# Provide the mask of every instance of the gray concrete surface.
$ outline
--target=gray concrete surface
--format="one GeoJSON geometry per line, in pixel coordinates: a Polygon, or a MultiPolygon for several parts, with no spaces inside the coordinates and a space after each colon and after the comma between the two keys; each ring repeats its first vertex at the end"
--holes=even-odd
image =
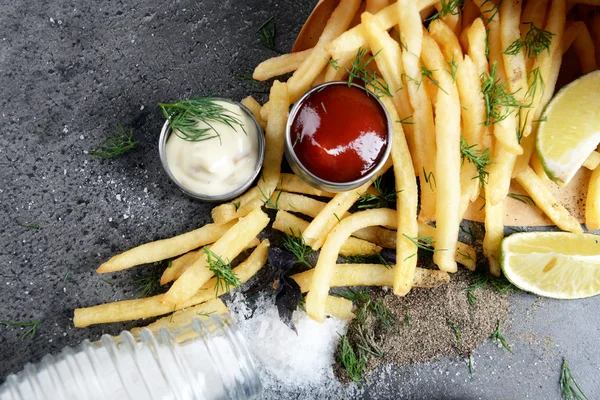
{"type": "MultiPolygon", "coordinates": [[[[38,361],[45,353],[56,353],[65,346],[74,346],[85,338],[96,339],[103,333],[115,334],[136,324],[114,324],[79,330],[72,327],[72,309],[135,296],[132,280],[135,271],[105,276],[106,282],[93,272],[100,263],[115,253],[148,241],[172,236],[208,222],[210,207],[185,197],[168,181],[158,162],[157,141],[162,121],[157,102],[212,94],[241,99],[254,88],[235,78],[252,70],[256,63],[275,54],[261,46],[253,34],[258,26],[272,15],[277,19],[279,48],[288,50],[315,1],[155,1],[45,1],[1,0],[0,7],[0,120],[3,132],[0,141],[0,321],[43,321],[34,339],[19,340],[24,330],[0,325],[0,382],[10,373],[19,371],[26,363],[38,361]],[[120,124],[133,128],[140,145],[130,154],[114,160],[100,160],[89,155],[120,124]]],[[[365,398],[476,399],[518,398],[557,399],[561,357],[566,357],[590,400],[600,398],[599,298],[562,303],[519,293],[511,301],[511,320],[504,334],[514,347],[512,355],[486,342],[475,353],[475,372],[471,378],[463,361],[450,359],[376,373],[361,396],[365,398]]]]}

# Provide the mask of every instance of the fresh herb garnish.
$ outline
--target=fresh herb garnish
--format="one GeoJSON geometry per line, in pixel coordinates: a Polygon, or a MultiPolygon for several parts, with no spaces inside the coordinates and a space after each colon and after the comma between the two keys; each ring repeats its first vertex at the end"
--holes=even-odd
{"type": "Polygon", "coordinates": [[[359,348],[356,354],[350,343],[347,334],[340,336],[340,344],[339,357],[342,364],[348,375],[348,377],[360,387],[362,387],[362,381],[367,361],[367,354],[359,348]]]}
{"type": "Polygon", "coordinates": [[[136,286],[136,292],[138,293],[138,297],[146,297],[155,295],[160,293],[162,290],[160,283],[161,273],[158,268],[154,267],[149,275],[143,276],[138,274],[133,280],[133,282],[136,286]]]}
{"type": "Polygon", "coordinates": [[[453,83],[456,83],[457,76],[458,66],[457,62],[454,59],[454,55],[452,59],[452,60],[448,62],[448,67],[449,65],[450,69],[446,71],[451,75],[453,83]]]}
{"type": "Polygon", "coordinates": [[[196,314],[201,317],[209,318],[210,316],[211,315],[215,313],[215,311],[211,311],[209,312],[197,312],[196,314]]]}
{"type": "Polygon", "coordinates": [[[440,3],[441,6],[439,11],[430,17],[429,16],[428,21],[432,21],[436,19],[443,18],[450,15],[458,15],[461,11],[464,4],[464,0],[442,0],[440,3]]]}
{"type": "Polygon", "coordinates": [[[395,191],[387,189],[382,186],[382,176],[381,176],[374,180],[373,181],[373,186],[377,194],[370,193],[366,192],[360,196],[358,208],[361,209],[366,209],[388,207],[390,204],[395,203],[397,195],[400,191],[395,191]]]}
{"type": "Polygon", "coordinates": [[[588,400],[588,397],[584,393],[579,385],[575,379],[572,375],[570,368],[565,358],[563,358],[562,363],[560,381],[560,389],[561,399],[566,400],[588,400]]]}
{"type": "Polygon", "coordinates": [[[437,186],[435,176],[432,170],[428,174],[425,168],[424,166],[423,169],[423,176],[425,180],[425,182],[429,184],[430,188],[433,192],[434,189],[433,188],[437,186]]]}
{"type": "Polygon", "coordinates": [[[263,83],[253,78],[252,75],[248,74],[242,74],[238,76],[235,78],[239,81],[246,82],[251,88],[253,92],[258,93],[267,93],[264,89],[263,83]]]}
{"type": "Polygon", "coordinates": [[[63,281],[67,281],[66,280],[70,274],[71,273],[71,269],[68,269],[64,275],[63,276],[63,281]]]}
{"type": "Polygon", "coordinates": [[[368,52],[367,49],[359,48],[356,58],[351,65],[351,69],[346,71],[349,73],[348,82],[349,87],[355,79],[359,79],[363,81],[366,87],[370,86],[372,89],[374,94],[377,98],[384,96],[393,97],[386,82],[380,74],[372,69],[368,68],[369,64],[375,59],[379,52],[376,53],[365,61],[364,59],[368,52]]]}
{"type": "Polygon", "coordinates": [[[215,290],[217,293],[222,291],[229,292],[233,286],[233,288],[240,286],[241,282],[232,270],[231,264],[225,261],[207,247],[203,247],[203,250],[207,256],[208,269],[213,272],[217,281],[215,286],[215,290]]]}
{"type": "Polygon", "coordinates": [[[523,49],[525,49],[525,53],[528,58],[535,58],[545,50],[549,51],[552,40],[553,33],[536,27],[533,22],[523,22],[523,24],[529,24],[529,29],[524,38],[520,38],[514,41],[504,52],[505,54],[512,55],[516,55],[523,49]]]}
{"type": "Polygon", "coordinates": [[[490,1],[492,6],[490,9],[484,10],[481,11],[482,16],[485,20],[485,26],[487,26],[492,21],[499,11],[499,8],[501,4],[501,1],[497,3],[495,3],[491,0],[487,0],[483,1],[480,8],[481,8],[490,1]],[[488,16],[484,14],[492,14],[488,16]]]}
{"type": "Polygon", "coordinates": [[[465,139],[461,135],[461,157],[463,165],[466,160],[473,164],[476,168],[478,175],[472,178],[479,180],[480,187],[484,190],[488,180],[489,173],[487,169],[491,164],[490,153],[489,149],[476,149],[477,144],[469,145],[465,139]]]}
{"type": "Polygon", "coordinates": [[[219,132],[211,125],[216,122],[224,124],[236,131],[238,126],[245,133],[245,129],[240,116],[228,110],[216,99],[210,97],[206,98],[200,98],[181,101],[174,103],[158,103],[173,132],[182,139],[187,141],[196,142],[207,140],[214,138],[220,138],[219,132]],[[199,123],[204,123],[207,127],[200,126],[199,123]]]}
{"type": "Polygon", "coordinates": [[[499,319],[497,322],[497,327],[490,337],[490,340],[493,344],[493,342],[497,341],[501,343],[502,347],[511,353],[513,353],[513,352],[509,347],[507,344],[505,339],[500,330],[501,324],[499,319]]]}
{"type": "Polygon", "coordinates": [[[14,327],[30,327],[27,331],[20,336],[20,340],[22,341],[28,337],[33,339],[35,336],[37,328],[44,320],[38,320],[40,321],[28,322],[3,321],[0,321],[0,325],[4,325],[14,327]]]}
{"type": "Polygon", "coordinates": [[[486,77],[482,74],[481,78],[481,92],[484,98],[486,113],[486,118],[484,122],[486,126],[506,119],[513,111],[513,109],[517,109],[523,105],[515,97],[516,92],[509,92],[506,80],[503,83],[500,78],[496,78],[497,62],[493,62],[490,73],[486,77]]]}
{"type": "Polygon", "coordinates": [[[279,50],[276,44],[276,24],[274,18],[275,17],[271,17],[260,26],[255,32],[255,36],[259,38],[264,47],[281,54],[284,53],[280,50],[279,50]]]}
{"type": "Polygon", "coordinates": [[[474,274],[472,277],[470,286],[464,289],[467,294],[467,299],[470,306],[475,308],[477,299],[475,292],[476,290],[484,288],[488,286],[496,293],[502,295],[506,295],[514,292],[515,288],[505,277],[496,278],[492,278],[488,275],[484,274],[474,274]]]}
{"type": "Polygon", "coordinates": [[[414,245],[423,250],[434,252],[438,251],[442,251],[442,249],[438,250],[434,249],[435,242],[433,238],[434,237],[411,237],[403,233],[403,236],[410,240],[414,245]]]}
{"type": "Polygon", "coordinates": [[[398,120],[395,122],[402,124],[410,125],[414,125],[414,123],[415,122],[411,121],[408,120],[413,118],[413,115],[411,115],[399,120],[398,120]]]}
{"type": "Polygon", "coordinates": [[[448,92],[442,88],[437,80],[433,78],[433,72],[436,70],[430,70],[426,68],[424,64],[421,64],[421,73],[422,77],[420,82],[419,82],[417,86],[420,86],[421,83],[424,79],[428,79],[431,84],[435,85],[438,89],[442,91],[446,94],[448,94],[448,92]]]}
{"type": "Polygon", "coordinates": [[[133,139],[133,129],[126,130],[120,123],[118,129],[111,135],[106,138],[103,145],[96,151],[90,153],[92,156],[104,158],[114,158],[126,153],[135,147],[140,142],[133,139]]]}
{"type": "Polygon", "coordinates": [[[312,255],[314,251],[311,247],[307,245],[302,235],[302,232],[299,230],[297,234],[294,230],[290,228],[290,234],[285,233],[283,240],[283,246],[293,254],[296,258],[298,262],[304,264],[310,268],[314,267],[308,262],[308,258],[312,255]]]}
{"type": "Polygon", "coordinates": [[[39,230],[41,229],[41,226],[37,225],[21,225],[21,227],[28,229],[32,229],[39,230]]]}
{"type": "Polygon", "coordinates": [[[460,328],[458,324],[450,320],[447,320],[447,322],[448,326],[452,329],[456,337],[457,343],[460,344],[461,342],[461,332],[460,328]]]}
{"type": "Polygon", "coordinates": [[[334,70],[338,71],[340,67],[337,59],[333,60],[335,59],[328,58],[327,60],[329,64],[334,70]]]}
{"type": "Polygon", "coordinates": [[[266,195],[260,186],[257,186],[260,192],[261,196],[261,202],[262,200],[264,206],[274,209],[279,211],[279,199],[283,192],[281,189],[274,202],[273,201],[271,197],[266,195]]]}
{"type": "Polygon", "coordinates": [[[513,193],[508,193],[507,196],[523,203],[533,205],[531,206],[536,206],[536,205],[534,201],[530,196],[521,194],[513,193]]]}

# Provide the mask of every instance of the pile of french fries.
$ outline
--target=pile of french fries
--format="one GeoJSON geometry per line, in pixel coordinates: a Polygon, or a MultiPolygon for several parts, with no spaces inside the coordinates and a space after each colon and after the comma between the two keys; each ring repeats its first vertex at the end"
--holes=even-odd
{"type": "MultiPolygon", "coordinates": [[[[351,302],[328,294],[332,286],[391,286],[396,295],[405,295],[414,287],[435,287],[448,282],[458,263],[474,271],[477,257],[473,248],[458,241],[460,223],[472,201],[485,196],[485,225],[484,252],[492,275],[500,276],[498,253],[504,234],[504,202],[513,178],[523,187],[539,207],[561,230],[582,232],[581,224],[551,195],[543,169],[534,153],[535,134],[543,109],[553,95],[564,52],[573,46],[580,60],[582,74],[594,69],[600,45],[600,18],[597,12],[584,21],[566,21],[572,4],[564,0],[467,0],[459,8],[447,10],[455,2],[428,0],[340,0],[313,48],[266,60],[255,68],[254,79],[267,80],[293,71],[287,82],[273,81],[268,102],[262,106],[250,96],[242,101],[266,130],[266,152],[262,174],[255,187],[233,201],[217,206],[212,211],[213,223],[183,235],[143,245],[113,257],[98,268],[99,273],[113,272],[139,265],[174,258],[161,279],[162,284],[174,282],[165,294],[143,299],[128,300],[75,310],[74,324],[78,327],[171,314],[150,325],[151,329],[187,323],[190,318],[206,312],[225,310],[219,296],[228,291],[213,276],[204,246],[224,260],[233,260],[248,247],[255,250],[232,271],[243,284],[266,263],[270,241],[257,239],[270,222],[275,230],[301,236],[312,249],[320,251],[315,269],[292,276],[306,295],[306,310],[311,318],[322,322],[327,314],[347,319],[353,318],[351,302]],[[374,61],[369,66],[382,76],[393,97],[380,97],[393,122],[392,154],[378,176],[393,168],[397,195],[396,210],[385,208],[348,212],[361,196],[373,190],[369,183],[349,192],[329,193],[313,188],[294,175],[281,172],[285,130],[290,106],[310,87],[328,81],[345,79],[360,49],[369,51],[374,61]],[[529,23],[552,34],[550,46],[533,57],[524,50],[507,53],[506,48],[527,34],[529,23]],[[520,107],[499,104],[496,114],[504,117],[490,120],[489,107],[482,91],[483,82],[491,79],[519,99],[520,107]],[[461,159],[461,139],[492,155],[485,186],[477,179],[476,166],[461,159]],[[336,264],[339,255],[349,256],[379,252],[383,247],[396,249],[397,264],[391,267],[375,264],[336,264]],[[418,268],[418,237],[433,237],[433,260],[439,270],[418,268]],[[277,208],[276,218],[272,222],[262,208],[277,208]],[[427,20],[437,11],[439,17],[427,20]]],[[[600,219],[599,206],[588,207],[588,223],[597,230],[600,219]]],[[[583,166],[594,170],[600,161],[600,154],[594,152],[583,166]]],[[[599,204],[598,191],[590,189],[588,203],[599,204]]],[[[593,172],[593,187],[599,187],[600,174],[593,172]]]]}

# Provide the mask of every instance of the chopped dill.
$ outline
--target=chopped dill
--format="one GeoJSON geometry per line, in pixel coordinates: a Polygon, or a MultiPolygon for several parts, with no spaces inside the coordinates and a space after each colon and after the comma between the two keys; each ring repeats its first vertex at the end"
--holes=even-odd
{"type": "Polygon", "coordinates": [[[102,278],[100,278],[102,281],[110,285],[113,285],[114,283],[106,279],[102,278]]]}
{"type": "Polygon", "coordinates": [[[515,287],[504,277],[496,278],[492,278],[485,274],[474,274],[472,277],[470,286],[464,289],[467,295],[468,302],[471,307],[476,308],[477,297],[474,293],[479,289],[483,289],[488,286],[496,293],[502,295],[506,295],[515,291],[515,287]]]}
{"type": "Polygon", "coordinates": [[[553,33],[536,27],[533,22],[523,22],[523,24],[529,24],[529,29],[524,38],[520,38],[514,41],[503,53],[510,55],[515,55],[519,53],[524,49],[525,53],[528,58],[535,58],[545,50],[549,51],[552,40],[553,33]]]}
{"type": "Polygon", "coordinates": [[[21,225],[21,227],[28,229],[40,230],[41,228],[41,226],[37,225],[21,225]]]}
{"type": "Polygon", "coordinates": [[[241,205],[241,202],[234,202],[232,203],[235,208],[236,213],[239,209],[241,205]]]}
{"type": "Polygon", "coordinates": [[[523,203],[528,204],[534,206],[536,206],[535,201],[528,195],[513,193],[512,192],[507,194],[507,196],[523,203]]]}
{"type": "Polygon", "coordinates": [[[423,250],[434,252],[439,251],[442,251],[434,249],[434,247],[435,243],[433,237],[411,237],[403,233],[402,235],[410,240],[414,245],[423,250]]]}
{"type": "Polygon", "coordinates": [[[492,343],[498,341],[502,346],[505,349],[511,353],[513,353],[513,352],[509,347],[505,339],[500,330],[501,326],[500,320],[497,320],[497,327],[490,337],[490,340],[492,343]]]}
{"type": "Polygon", "coordinates": [[[240,116],[227,110],[217,99],[209,97],[205,98],[199,98],[181,101],[169,104],[165,103],[158,103],[173,132],[182,139],[188,141],[195,142],[207,140],[218,137],[220,141],[220,135],[211,124],[217,122],[222,123],[237,131],[236,127],[241,128],[244,133],[246,133],[240,116]],[[206,123],[207,127],[198,126],[199,122],[206,123]]]}
{"type": "Polygon", "coordinates": [[[408,326],[411,326],[411,317],[409,311],[409,307],[407,306],[405,306],[405,319],[407,323],[408,326]]]}
{"type": "Polygon", "coordinates": [[[447,322],[448,326],[452,329],[456,337],[457,343],[460,344],[461,342],[461,332],[460,328],[458,324],[450,320],[447,320],[447,322]]]}
{"type": "Polygon", "coordinates": [[[501,82],[500,78],[496,78],[497,62],[493,62],[490,73],[486,77],[482,74],[481,78],[481,92],[483,95],[485,103],[486,117],[484,124],[487,126],[505,119],[516,109],[523,105],[515,98],[516,92],[508,92],[507,82],[501,82]]]}
{"type": "MultiPolygon", "coordinates": [[[[433,72],[436,70],[430,70],[426,68],[424,64],[421,64],[421,73],[422,77],[421,81],[424,79],[428,79],[431,84],[435,85],[438,89],[442,91],[446,94],[448,94],[448,92],[442,88],[437,80],[433,78],[433,72]]],[[[420,82],[419,82],[417,86],[420,86],[420,82]]]]}
{"type": "Polygon", "coordinates": [[[138,294],[137,298],[152,296],[158,294],[162,291],[160,283],[161,273],[159,269],[154,266],[150,274],[145,276],[140,275],[136,275],[132,282],[136,285],[136,291],[138,294]]]}
{"type": "Polygon", "coordinates": [[[308,262],[308,258],[312,255],[314,251],[311,247],[307,245],[302,235],[302,233],[299,229],[297,235],[291,227],[290,229],[290,234],[285,233],[283,240],[283,246],[293,254],[296,258],[298,262],[304,264],[310,268],[314,267],[308,262]]]}
{"type": "Polygon", "coordinates": [[[400,191],[393,191],[386,188],[382,187],[382,176],[381,176],[373,180],[373,186],[377,193],[376,195],[371,193],[367,192],[361,195],[358,201],[360,204],[358,206],[359,209],[366,209],[387,207],[390,203],[394,203],[396,201],[397,195],[400,191]]]}
{"type": "Polygon", "coordinates": [[[437,186],[436,184],[436,180],[433,171],[430,171],[428,174],[425,168],[424,166],[423,168],[423,176],[425,180],[425,182],[429,184],[430,188],[433,192],[434,189],[433,188],[437,186]]]}
{"type": "Polygon", "coordinates": [[[43,323],[43,319],[38,321],[29,322],[9,321],[0,321],[0,325],[4,325],[14,327],[20,327],[24,328],[28,327],[30,328],[20,336],[20,340],[22,341],[28,337],[32,339],[35,337],[38,326],[43,323]]]}
{"type": "Polygon", "coordinates": [[[63,276],[63,282],[66,281],[66,280],[70,274],[71,273],[71,269],[69,268],[63,276]]]}
{"type": "Polygon", "coordinates": [[[211,311],[209,312],[197,312],[196,314],[201,317],[209,318],[210,316],[211,315],[215,313],[215,311],[211,311]]]}
{"type": "Polygon", "coordinates": [[[276,24],[274,18],[275,17],[271,17],[261,25],[255,32],[255,36],[259,38],[264,47],[278,53],[283,54],[282,50],[279,50],[276,44],[276,24]]]}
{"type": "Polygon", "coordinates": [[[337,59],[328,58],[327,60],[329,65],[335,70],[338,71],[340,67],[337,59]]]}
{"type": "Polygon", "coordinates": [[[341,221],[340,217],[336,214],[338,213],[333,213],[333,214],[336,219],[338,223],[338,225],[341,221]]]}
{"type": "Polygon", "coordinates": [[[464,5],[464,0],[442,0],[440,3],[441,7],[439,11],[430,17],[429,16],[428,21],[433,21],[433,20],[446,17],[450,15],[459,15],[464,5]]]}
{"type": "Polygon", "coordinates": [[[258,186],[261,195],[261,199],[266,207],[276,209],[274,210],[279,210],[279,199],[283,192],[281,189],[274,202],[273,201],[271,197],[266,195],[260,186],[258,186]]]}
{"type": "Polygon", "coordinates": [[[339,357],[342,364],[348,375],[348,377],[360,387],[362,387],[362,381],[367,361],[367,357],[365,352],[359,349],[356,353],[350,343],[347,334],[340,336],[340,343],[339,357]]]}
{"type": "Polygon", "coordinates": [[[489,2],[491,2],[491,8],[486,10],[482,10],[481,12],[482,16],[485,20],[485,24],[486,26],[492,21],[499,11],[500,5],[501,5],[501,1],[497,3],[492,2],[494,1],[488,0],[486,0],[482,2],[481,7],[482,7],[489,2]],[[488,16],[484,14],[492,14],[488,16]]]}
{"type": "Polygon", "coordinates": [[[140,142],[133,139],[133,129],[125,129],[120,123],[117,129],[112,135],[108,136],[98,150],[90,153],[91,156],[103,158],[114,158],[123,155],[135,147],[140,142]]]}
{"type": "Polygon", "coordinates": [[[218,294],[222,290],[225,292],[229,292],[233,286],[233,288],[240,286],[241,282],[232,270],[231,263],[226,262],[207,247],[203,247],[203,251],[207,254],[208,269],[213,272],[217,281],[215,286],[215,290],[218,294]]]}
{"type": "Polygon", "coordinates": [[[453,83],[456,83],[458,67],[458,65],[454,59],[454,56],[451,61],[448,62],[448,67],[449,65],[450,69],[446,71],[451,75],[453,83]]]}
{"type": "Polygon", "coordinates": [[[461,157],[463,165],[466,160],[473,164],[476,168],[478,175],[472,178],[479,180],[480,187],[484,190],[488,181],[489,173],[487,169],[491,164],[490,153],[489,149],[476,149],[477,144],[469,145],[465,139],[461,135],[461,157]]]}
{"type": "Polygon", "coordinates": [[[561,369],[560,384],[560,389],[561,399],[566,400],[589,400],[575,379],[572,375],[570,368],[565,358],[563,357],[561,369]]]}
{"type": "Polygon", "coordinates": [[[399,120],[396,121],[396,122],[401,124],[408,125],[414,125],[414,123],[415,122],[411,121],[408,120],[413,118],[413,115],[411,115],[399,120]]]}
{"type": "Polygon", "coordinates": [[[365,87],[371,87],[375,96],[379,98],[383,96],[393,97],[392,93],[391,93],[387,84],[381,75],[367,66],[374,60],[378,53],[373,55],[365,61],[364,60],[368,52],[367,49],[359,48],[356,58],[351,65],[351,69],[346,71],[349,73],[348,82],[349,87],[355,79],[360,79],[365,83],[365,87]]]}

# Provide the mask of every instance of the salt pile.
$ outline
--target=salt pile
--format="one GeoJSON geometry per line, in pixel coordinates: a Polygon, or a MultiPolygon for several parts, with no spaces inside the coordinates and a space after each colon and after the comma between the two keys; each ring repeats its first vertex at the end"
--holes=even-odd
{"type": "MultiPolygon", "coordinates": [[[[260,299],[254,312],[247,307],[243,295],[236,293],[232,304],[228,305],[240,332],[244,337],[260,375],[266,397],[281,398],[286,395],[295,397],[300,395],[304,398],[327,398],[335,392],[339,394],[346,391],[343,385],[337,381],[333,374],[334,354],[340,336],[346,332],[347,323],[335,318],[328,318],[321,324],[310,319],[304,311],[294,311],[293,320],[299,334],[297,334],[280,321],[277,309],[269,296],[260,299]]],[[[350,386],[350,390],[355,391],[356,387],[350,386]]]]}

